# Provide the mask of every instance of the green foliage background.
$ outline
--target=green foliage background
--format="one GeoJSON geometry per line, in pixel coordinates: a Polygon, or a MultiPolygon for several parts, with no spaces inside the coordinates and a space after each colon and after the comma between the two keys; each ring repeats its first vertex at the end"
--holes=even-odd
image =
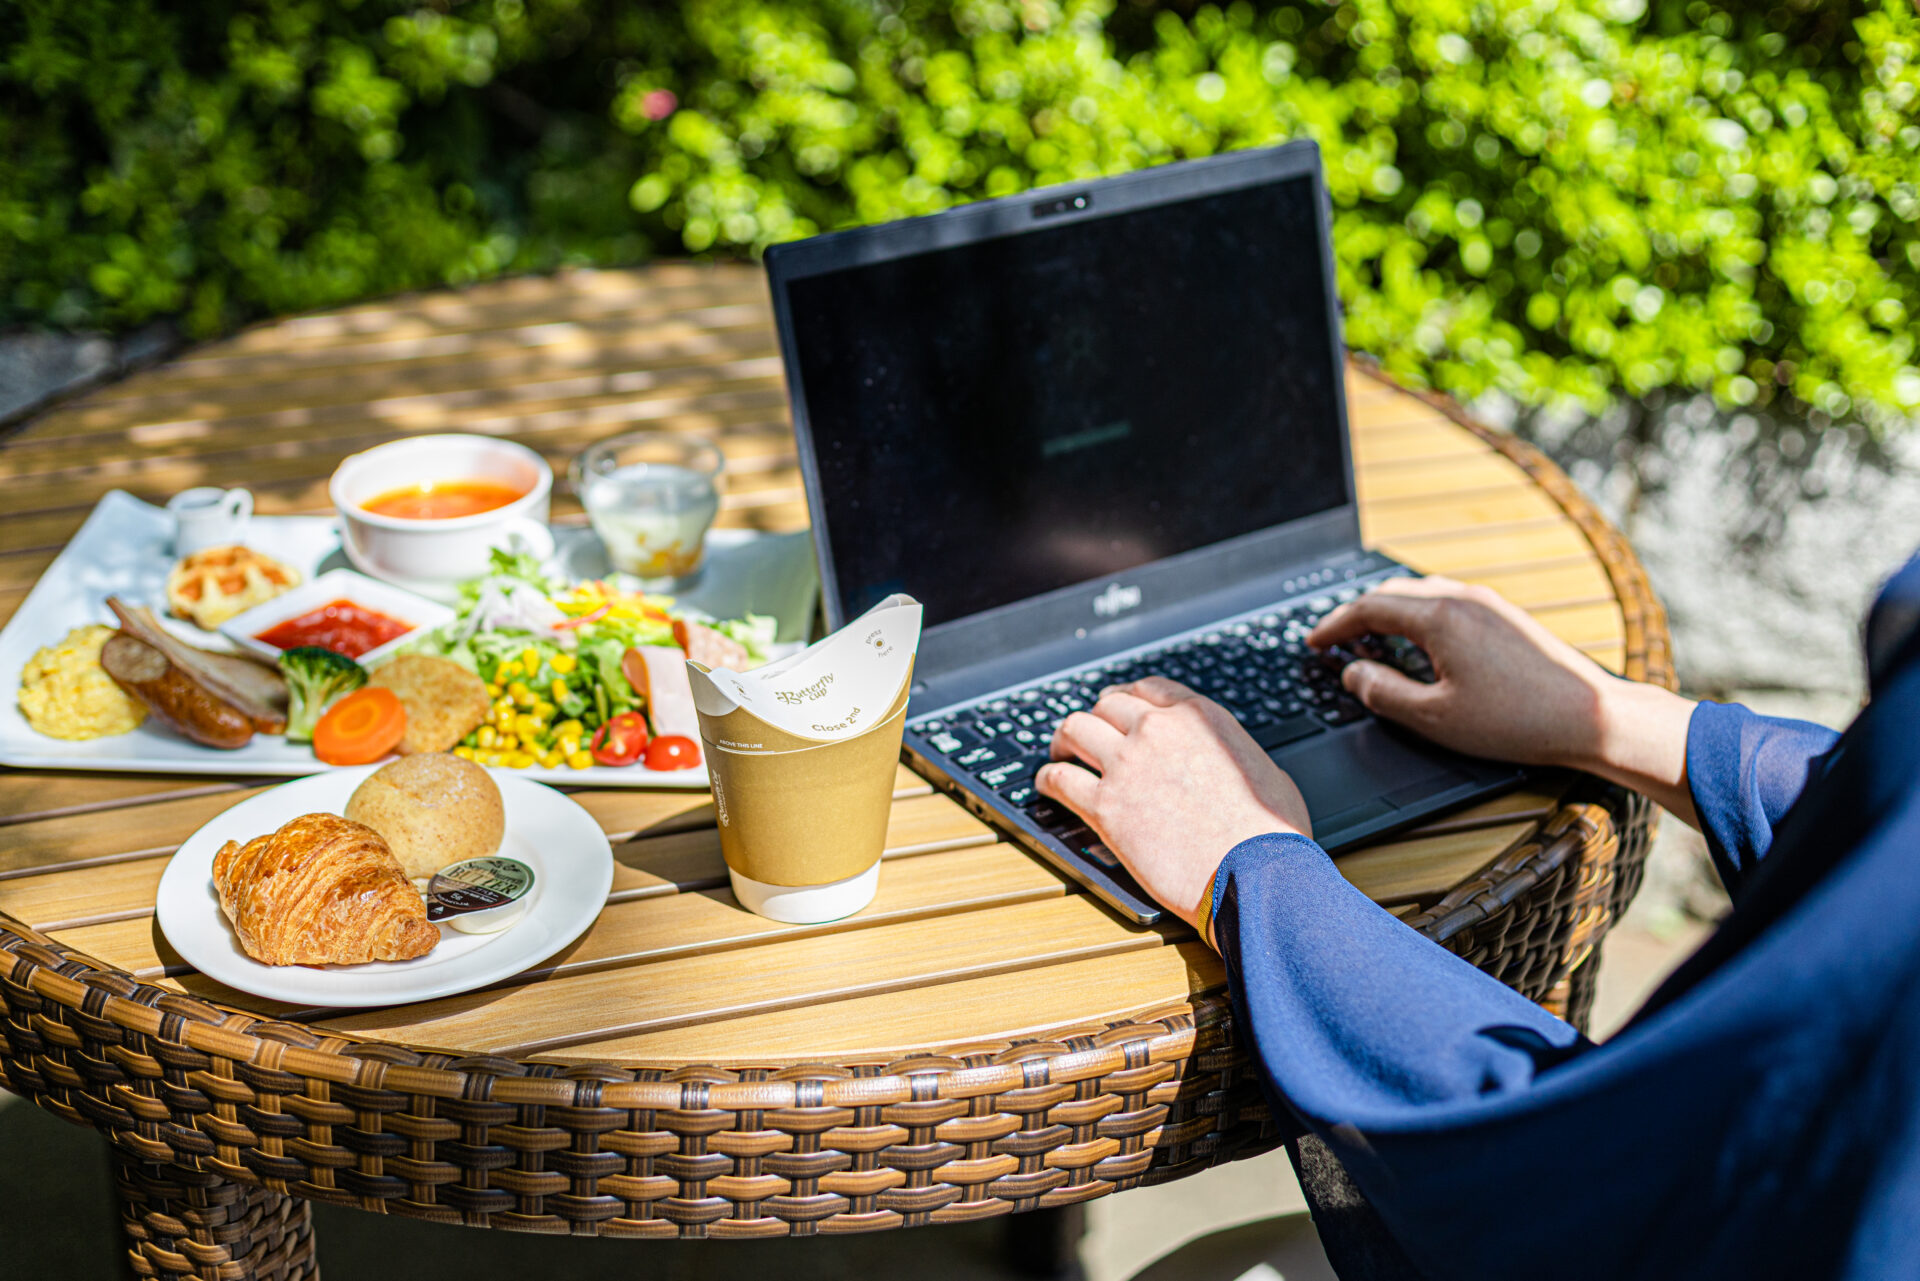
{"type": "Polygon", "coordinates": [[[1531,405],[1708,388],[1724,403],[1885,425],[1920,410],[1913,318],[1920,301],[1920,30],[1911,0],[1341,0],[1193,5],[1135,0],[485,0],[429,5],[413,0],[0,0],[0,322],[119,327],[170,314],[203,336],[252,316],[562,264],[634,262],[654,253],[741,253],[823,229],[932,211],[966,200],[1306,135],[1323,147],[1336,208],[1336,247],[1351,346],[1376,353],[1395,373],[1469,396],[1495,387],[1531,405]]]}

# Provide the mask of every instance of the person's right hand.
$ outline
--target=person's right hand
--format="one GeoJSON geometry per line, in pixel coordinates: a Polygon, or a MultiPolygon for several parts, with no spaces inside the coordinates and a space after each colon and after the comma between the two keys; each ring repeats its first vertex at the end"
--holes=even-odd
{"type": "Polygon", "coordinates": [[[1692,806],[1684,782],[1685,735],[1693,704],[1660,688],[1621,680],[1554,635],[1532,617],[1491,590],[1438,577],[1393,579],[1329,614],[1306,639],[1320,649],[1373,633],[1405,636],[1426,650],[1438,679],[1432,684],[1420,683],[1383,664],[1364,660],[1351,663],[1341,677],[1346,688],[1375,714],[1406,725],[1442,745],[1472,755],[1518,763],[1582,768],[1641,790],[1691,822],[1692,806]]]}

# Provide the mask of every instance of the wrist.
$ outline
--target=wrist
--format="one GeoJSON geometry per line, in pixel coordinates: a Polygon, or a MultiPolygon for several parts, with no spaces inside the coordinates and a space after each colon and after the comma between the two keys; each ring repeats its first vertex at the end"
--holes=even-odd
{"type": "Polygon", "coordinates": [[[1597,729],[1588,759],[1569,761],[1571,765],[1643,794],[1687,819],[1693,809],[1687,789],[1685,761],[1688,726],[1696,703],[1658,686],[1606,677],[1599,689],[1597,729]]]}

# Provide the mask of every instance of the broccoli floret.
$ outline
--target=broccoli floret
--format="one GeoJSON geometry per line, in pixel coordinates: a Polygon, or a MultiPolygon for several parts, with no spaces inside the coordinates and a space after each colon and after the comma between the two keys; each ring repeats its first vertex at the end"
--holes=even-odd
{"type": "Polygon", "coordinates": [[[311,741],[316,723],[332,703],[365,684],[368,678],[366,670],[348,656],[317,646],[300,646],[283,652],[278,658],[278,666],[287,683],[290,697],[285,737],[290,741],[300,742],[311,741]]]}

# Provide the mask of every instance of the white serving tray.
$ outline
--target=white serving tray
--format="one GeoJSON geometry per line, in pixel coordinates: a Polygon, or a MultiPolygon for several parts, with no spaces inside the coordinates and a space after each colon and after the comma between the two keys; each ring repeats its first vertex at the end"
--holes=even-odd
{"type": "MultiPolygon", "coordinates": [[[[305,744],[289,744],[280,736],[258,735],[244,748],[227,752],[194,744],[150,720],[128,735],[71,742],[41,735],[28,725],[17,703],[19,673],[37,649],[57,642],[78,625],[115,622],[104,601],[111,595],[150,607],[166,626],[192,645],[232,652],[227,639],[166,615],[164,582],[173,562],[171,520],[163,510],[117,489],[106,494],[0,633],[0,680],[8,691],[0,706],[0,764],[15,767],[256,777],[311,775],[330,770],[305,744]]],[[[721,619],[752,611],[779,618],[781,651],[805,638],[819,584],[807,535],[762,535],[749,531],[714,530],[709,538],[708,568],[698,588],[680,597],[678,604],[721,619]]],[[[298,569],[306,579],[346,564],[333,517],[253,517],[244,542],[298,569]]],[[[677,771],[597,766],[585,770],[532,768],[514,773],[534,780],[590,786],[707,788],[706,767],[677,771]]],[[[557,549],[551,572],[574,580],[612,575],[597,539],[585,527],[555,527],[557,549]]]]}

